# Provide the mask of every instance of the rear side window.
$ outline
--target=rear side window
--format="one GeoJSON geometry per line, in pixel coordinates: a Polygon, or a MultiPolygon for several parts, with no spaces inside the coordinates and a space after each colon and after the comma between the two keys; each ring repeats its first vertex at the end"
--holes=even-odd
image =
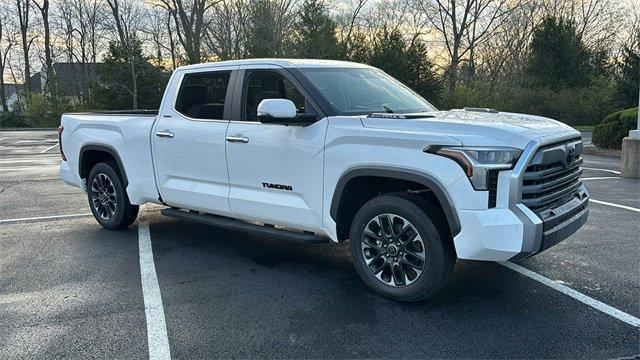
{"type": "Polygon", "coordinates": [[[220,71],[218,72],[194,73],[186,74],[183,78],[175,105],[175,109],[179,112],[189,117],[199,119],[223,119],[225,101],[230,75],[230,71],[220,71]]]}

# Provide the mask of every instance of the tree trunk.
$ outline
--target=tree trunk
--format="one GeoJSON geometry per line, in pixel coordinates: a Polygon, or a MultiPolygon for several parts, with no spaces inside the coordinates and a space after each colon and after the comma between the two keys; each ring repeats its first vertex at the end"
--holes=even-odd
{"type": "Polygon", "coordinates": [[[36,3],[36,5],[39,9],[43,20],[44,32],[45,69],[46,74],[45,93],[46,93],[53,98],[56,98],[57,88],[53,79],[53,67],[51,50],[50,35],[49,10],[49,0],[44,0],[42,6],[36,3]]]}
{"type": "Polygon", "coordinates": [[[135,66],[133,56],[130,56],[130,68],[132,79],[132,101],[133,109],[136,110],[138,109],[138,94],[137,75],[135,70],[135,66]]]}
{"type": "MultiPolygon", "coordinates": [[[[4,79],[1,75],[0,77],[0,100],[2,107],[2,109],[3,113],[7,113],[9,111],[7,102],[4,79]]],[[[1,73],[4,73],[4,68],[3,66],[0,70],[1,73]]],[[[0,58],[0,62],[2,62],[2,58],[0,58]]]]}
{"type": "MultiPolygon", "coordinates": [[[[10,43],[5,51],[5,49],[0,50],[0,100],[2,107],[3,113],[7,113],[9,109],[8,108],[5,87],[4,76],[6,61],[6,55],[8,54],[12,44],[10,43]]],[[[0,19],[0,42],[3,38],[4,32],[3,24],[2,23],[2,19],[0,19]]]]}
{"type": "Polygon", "coordinates": [[[30,91],[30,87],[31,81],[30,77],[29,54],[29,45],[28,34],[29,12],[29,7],[28,0],[16,0],[17,5],[20,29],[24,63],[25,70],[24,71],[24,88],[23,90],[27,98],[30,91]]]}
{"type": "Polygon", "coordinates": [[[452,106],[455,99],[455,92],[457,83],[458,75],[458,71],[459,61],[457,52],[456,48],[453,55],[451,59],[449,71],[449,97],[450,105],[452,106]]]}

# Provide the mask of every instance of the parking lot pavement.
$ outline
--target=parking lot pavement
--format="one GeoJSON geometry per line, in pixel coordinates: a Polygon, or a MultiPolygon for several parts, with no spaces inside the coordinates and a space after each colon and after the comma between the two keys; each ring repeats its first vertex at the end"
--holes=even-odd
{"type": "Polygon", "coordinates": [[[583,167],[588,171],[593,171],[597,174],[610,176],[617,173],[619,176],[620,166],[620,158],[613,156],[591,155],[585,155],[584,160],[583,167]]]}
{"type": "Polygon", "coordinates": [[[144,309],[138,264],[137,235],[135,228],[120,232],[111,232],[95,226],[92,218],[82,218],[31,223],[0,224],[0,245],[2,249],[0,262],[0,359],[25,358],[144,358],[147,352],[144,309]]]}
{"type": "Polygon", "coordinates": [[[54,178],[60,161],[60,157],[57,147],[58,140],[56,131],[20,131],[0,132],[0,171],[0,184],[5,182],[41,179],[50,179],[54,178]]]}
{"type": "MultiPolygon", "coordinates": [[[[349,257],[348,244],[302,245],[278,239],[199,225],[162,217],[157,211],[144,209],[140,220],[149,224],[158,294],[172,358],[418,358],[471,357],[530,358],[625,358],[639,355],[640,332],[633,326],[496,263],[459,261],[446,288],[433,298],[418,304],[401,304],[373,295],[358,278],[349,257]]],[[[162,334],[146,316],[141,271],[149,272],[148,264],[140,265],[138,222],[126,231],[104,231],[90,216],[24,221],[14,219],[88,213],[85,194],[57,180],[58,151],[45,149],[55,144],[55,133],[30,133],[28,146],[20,136],[0,132],[0,343],[0,358],[104,357],[115,358],[146,358],[150,352],[147,329],[162,334]]],[[[637,244],[640,212],[592,202],[589,222],[579,232],[557,246],[518,264],[635,317],[640,317],[640,248],[637,244]]],[[[640,180],[618,179],[619,159],[585,155],[585,180],[592,199],[640,209],[640,180]]]]}
{"type": "Polygon", "coordinates": [[[279,240],[234,233],[199,225],[158,218],[151,221],[151,232],[173,354],[177,357],[206,357],[213,353],[222,358],[263,357],[267,358],[380,357],[402,358],[443,357],[543,357],[575,358],[588,354],[595,357],[629,356],[637,351],[637,329],[609,317],[498,265],[489,263],[459,262],[447,287],[433,299],[417,304],[402,304],[381,298],[368,291],[352,268],[347,245],[304,246],[279,240]]]}

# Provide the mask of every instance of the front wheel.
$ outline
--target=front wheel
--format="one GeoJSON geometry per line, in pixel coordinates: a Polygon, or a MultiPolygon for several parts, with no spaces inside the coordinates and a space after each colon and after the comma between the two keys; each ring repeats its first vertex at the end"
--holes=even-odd
{"type": "Polygon", "coordinates": [[[436,227],[441,225],[438,214],[427,214],[436,209],[425,204],[422,198],[415,194],[401,193],[390,195],[384,195],[370,200],[358,211],[351,226],[350,239],[353,260],[357,271],[366,284],[376,293],[395,300],[410,302],[423,300],[439,291],[444,285],[455,263],[455,256],[452,248],[444,243],[443,232],[436,227]]]}
{"type": "Polygon", "coordinates": [[[135,220],[139,210],[139,206],[131,204],[126,193],[122,179],[120,175],[111,163],[98,163],[92,169],[87,180],[87,192],[91,210],[96,220],[104,227],[108,229],[120,229],[125,228],[132,224],[135,220]]]}

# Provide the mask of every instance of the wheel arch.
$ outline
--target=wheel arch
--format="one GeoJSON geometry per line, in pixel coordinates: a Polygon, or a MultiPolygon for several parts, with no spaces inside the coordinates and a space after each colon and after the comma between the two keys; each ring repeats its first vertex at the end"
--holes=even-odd
{"type": "Polygon", "coordinates": [[[358,209],[349,208],[349,194],[353,189],[354,185],[358,184],[358,178],[368,182],[371,179],[379,179],[383,181],[391,181],[402,182],[405,184],[419,184],[433,195],[434,200],[441,209],[452,238],[456,236],[461,230],[460,222],[454,207],[453,202],[442,183],[432,175],[410,169],[378,166],[372,167],[358,167],[347,170],[341,176],[336,185],[333,195],[330,207],[330,216],[336,222],[338,239],[341,241],[348,238],[350,223],[358,209]]]}
{"type": "Polygon", "coordinates": [[[80,178],[85,179],[88,177],[92,167],[99,162],[109,161],[113,161],[116,163],[118,172],[122,178],[125,189],[128,184],[128,180],[126,172],[120,157],[116,149],[109,145],[101,144],[88,144],[83,146],[80,150],[78,168],[80,178]]]}

